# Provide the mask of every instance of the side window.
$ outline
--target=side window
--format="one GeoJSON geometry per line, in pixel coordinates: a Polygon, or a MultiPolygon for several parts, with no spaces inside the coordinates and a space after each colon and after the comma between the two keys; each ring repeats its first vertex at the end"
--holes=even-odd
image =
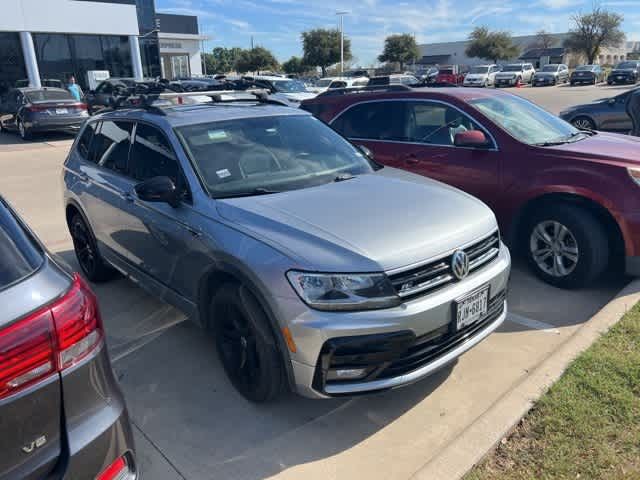
{"type": "Polygon", "coordinates": [[[330,84],[329,89],[332,89],[343,88],[347,87],[347,83],[343,81],[334,81],[330,84]]]}
{"type": "Polygon", "coordinates": [[[409,109],[408,115],[410,141],[435,145],[444,145],[453,146],[455,135],[460,132],[479,129],[479,126],[460,111],[450,106],[443,104],[431,102],[411,102],[407,104],[409,109]]]}
{"type": "Polygon", "coordinates": [[[97,122],[87,123],[87,124],[81,136],[78,141],[77,152],[86,160],[90,160],[90,149],[92,140],[94,135],[97,122]]]}
{"type": "Polygon", "coordinates": [[[402,141],[407,139],[404,116],[404,102],[392,102],[373,102],[356,105],[345,112],[332,123],[333,128],[347,138],[357,138],[375,140],[389,140],[402,141]]]}
{"type": "Polygon", "coordinates": [[[100,126],[99,132],[95,134],[91,144],[89,160],[103,167],[122,174],[127,174],[127,166],[132,128],[132,123],[119,121],[103,121],[100,126]]]}
{"type": "Polygon", "coordinates": [[[169,177],[178,188],[184,188],[185,184],[181,172],[178,161],[173,149],[162,132],[156,128],[142,123],[138,123],[136,129],[134,141],[131,150],[129,162],[129,175],[137,181],[143,181],[154,177],[163,176],[169,177]]]}

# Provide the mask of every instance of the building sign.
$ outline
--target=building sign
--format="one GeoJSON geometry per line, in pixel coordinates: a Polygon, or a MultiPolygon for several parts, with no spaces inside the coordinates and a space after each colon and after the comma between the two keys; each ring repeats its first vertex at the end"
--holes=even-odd
{"type": "Polygon", "coordinates": [[[160,42],[160,48],[163,49],[182,49],[182,43],[178,42],[160,42]]]}

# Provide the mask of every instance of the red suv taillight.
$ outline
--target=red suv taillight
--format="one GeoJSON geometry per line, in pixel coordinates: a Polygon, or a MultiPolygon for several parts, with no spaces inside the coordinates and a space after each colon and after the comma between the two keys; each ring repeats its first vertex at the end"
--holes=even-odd
{"type": "Polygon", "coordinates": [[[119,457],[110,465],[96,477],[96,480],[128,480],[131,476],[131,470],[130,470],[125,457],[119,457]]]}
{"type": "Polygon", "coordinates": [[[13,394],[49,376],[72,366],[88,355],[97,347],[102,344],[103,330],[96,298],[86,283],[76,273],[72,286],[64,296],[50,305],[14,323],[0,331],[0,399],[13,394]]]}

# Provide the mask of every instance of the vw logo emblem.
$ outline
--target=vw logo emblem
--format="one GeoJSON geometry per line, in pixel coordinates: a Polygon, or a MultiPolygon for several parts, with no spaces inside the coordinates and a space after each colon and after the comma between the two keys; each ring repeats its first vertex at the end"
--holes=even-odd
{"type": "Polygon", "coordinates": [[[461,280],[467,276],[469,272],[469,260],[467,254],[461,250],[457,250],[452,257],[451,264],[451,268],[454,276],[459,280],[461,280]]]}

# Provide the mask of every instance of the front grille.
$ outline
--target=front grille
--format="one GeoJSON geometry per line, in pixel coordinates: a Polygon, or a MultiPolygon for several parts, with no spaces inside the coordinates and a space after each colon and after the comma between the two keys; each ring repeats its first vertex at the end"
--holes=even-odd
{"type": "Polygon", "coordinates": [[[417,338],[401,357],[396,359],[377,375],[376,379],[391,378],[408,373],[419,368],[467,341],[489,324],[496,320],[504,311],[504,302],[506,298],[506,291],[503,291],[490,299],[486,317],[480,321],[470,325],[462,330],[452,333],[448,324],[437,330],[417,338]]]}
{"type": "MultiPolygon", "coordinates": [[[[391,275],[390,279],[399,296],[407,300],[421,296],[434,291],[456,281],[451,269],[452,254],[421,266],[391,275]]],[[[499,232],[496,231],[488,237],[468,247],[463,249],[469,258],[469,273],[478,270],[496,258],[499,252],[500,244],[499,232]]]]}

